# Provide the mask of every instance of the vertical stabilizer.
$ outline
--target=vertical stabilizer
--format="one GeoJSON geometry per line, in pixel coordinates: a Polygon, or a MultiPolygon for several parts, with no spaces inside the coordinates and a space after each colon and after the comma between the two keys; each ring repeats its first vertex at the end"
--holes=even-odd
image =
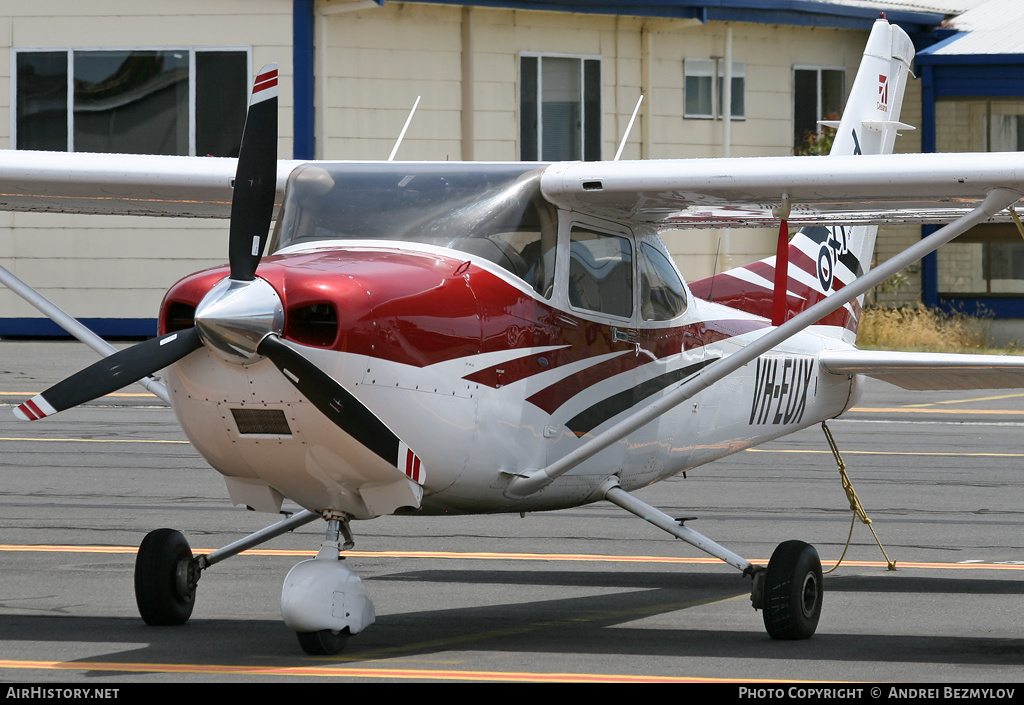
{"type": "MultiPolygon", "coordinates": [[[[823,124],[837,130],[830,155],[891,154],[898,130],[914,129],[898,121],[914,52],[912,41],[902,29],[880,18],[874,23],[842,120],[823,124]]],[[[877,231],[877,226],[836,226],[803,227],[789,242],[785,302],[786,318],[791,317],[845,286],[868,270],[872,259],[877,231]]],[[[776,256],[690,284],[694,295],[772,319],[776,256]]],[[[819,322],[819,332],[854,342],[861,311],[863,296],[819,322]]]]}

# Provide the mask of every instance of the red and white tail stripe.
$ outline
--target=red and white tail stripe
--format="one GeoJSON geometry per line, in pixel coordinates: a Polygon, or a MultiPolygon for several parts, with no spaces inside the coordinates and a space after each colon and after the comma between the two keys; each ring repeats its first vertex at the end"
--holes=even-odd
{"type": "Polygon", "coordinates": [[[249,104],[251,106],[264,101],[278,96],[278,68],[276,63],[264,66],[259,73],[255,80],[249,104]]]}
{"type": "Polygon", "coordinates": [[[421,484],[425,483],[425,468],[421,460],[405,443],[400,441],[399,447],[397,467],[416,483],[421,484]]]}
{"type": "Polygon", "coordinates": [[[25,402],[14,409],[14,414],[18,419],[27,421],[36,420],[55,414],[58,411],[52,407],[41,394],[25,402]]]}

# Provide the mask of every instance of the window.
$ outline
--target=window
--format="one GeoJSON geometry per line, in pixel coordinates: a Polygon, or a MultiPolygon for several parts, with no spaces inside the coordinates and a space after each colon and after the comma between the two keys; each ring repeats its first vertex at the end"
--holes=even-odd
{"type": "Polygon", "coordinates": [[[641,298],[641,313],[644,320],[655,321],[671,320],[685,311],[687,306],[684,287],[678,273],[665,254],[644,241],[639,248],[639,259],[641,298]]]}
{"type": "MultiPolygon", "coordinates": [[[[686,59],[684,63],[685,88],[684,109],[684,117],[702,119],[722,119],[725,113],[723,108],[725,71],[724,58],[686,59]]],[[[745,120],[745,62],[734,61],[732,65],[730,115],[733,120],[745,120]]]]}
{"type": "Polygon", "coordinates": [[[571,232],[570,257],[569,302],[575,308],[626,318],[632,316],[633,300],[632,248],[629,238],[592,231],[575,225],[571,232]]]}
{"type": "Polygon", "coordinates": [[[840,115],[843,109],[845,100],[845,68],[797,67],[794,70],[794,147],[799,147],[812,134],[816,134],[819,130],[818,121],[840,115]]]}
{"type": "Polygon", "coordinates": [[[601,82],[600,59],[596,57],[575,57],[522,55],[520,59],[520,159],[527,161],[599,160],[601,156],[601,82]]]}
{"type": "Polygon", "coordinates": [[[250,69],[248,50],[146,49],[104,50],[71,50],[20,50],[15,53],[14,145],[16,149],[143,154],[236,156],[246,112],[250,69]]]}

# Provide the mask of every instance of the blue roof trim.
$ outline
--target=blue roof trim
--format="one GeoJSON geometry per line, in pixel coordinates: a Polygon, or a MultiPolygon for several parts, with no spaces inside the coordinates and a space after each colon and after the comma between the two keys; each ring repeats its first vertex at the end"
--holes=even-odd
{"type": "Polygon", "coordinates": [[[959,39],[967,35],[967,32],[956,32],[953,35],[939,41],[926,48],[919,51],[917,55],[918,61],[923,57],[921,56],[930,55],[936,51],[948,46],[959,39]]]}
{"type": "Polygon", "coordinates": [[[987,65],[994,66],[1017,65],[1024,63],[1024,54],[964,54],[942,55],[925,54],[925,52],[919,52],[916,57],[916,62],[922,65],[926,64],[937,66],[970,66],[987,65]]]}
{"type": "Polygon", "coordinates": [[[698,19],[702,21],[736,21],[769,24],[867,29],[883,10],[891,22],[899,24],[908,31],[928,31],[939,25],[945,17],[940,13],[916,12],[888,8],[883,1],[874,8],[854,7],[802,0],[640,0],[633,2],[621,0],[455,0],[403,0],[425,4],[467,5],[492,8],[669,18],[698,19]]]}
{"type": "Polygon", "coordinates": [[[298,160],[315,159],[315,138],[314,67],[315,63],[314,30],[314,0],[293,0],[293,130],[293,158],[298,160]]]}
{"type": "MultiPolygon", "coordinates": [[[[98,335],[105,338],[127,338],[152,337],[157,334],[157,319],[153,318],[124,319],[110,318],[84,318],[79,321],[98,335]]],[[[25,337],[70,338],[73,337],[48,318],[0,318],[0,337],[20,336],[25,337]]]]}

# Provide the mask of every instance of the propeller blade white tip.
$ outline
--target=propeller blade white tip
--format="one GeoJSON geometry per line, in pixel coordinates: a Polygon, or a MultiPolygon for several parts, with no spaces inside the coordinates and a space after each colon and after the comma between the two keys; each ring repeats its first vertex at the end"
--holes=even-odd
{"type": "Polygon", "coordinates": [[[36,396],[20,405],[13,410],[15,415],[19,420],[28,421],[37,420],[53,414],[57,412],[45,399],[41,394],[36,396]]]}

